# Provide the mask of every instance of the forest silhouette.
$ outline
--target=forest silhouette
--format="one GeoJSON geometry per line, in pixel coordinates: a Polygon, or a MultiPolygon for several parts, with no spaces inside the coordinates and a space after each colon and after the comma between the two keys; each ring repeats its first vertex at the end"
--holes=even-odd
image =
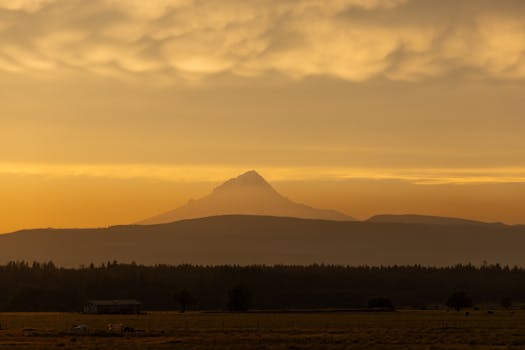
{"type": "Polygon", "coordinates": [[[444,308],[450,296],[457,292],[467,293],[475,305],[499,305],[504,299],[517,305],[525,303],[525,269],[498,265],[488,265],[477,267],[470,265],[460,265],[443,268],[417,266],[351,267],[330,265],[288,266],[200,266],[186,265],[170,266],[166,265],[146,266],[113,262],[73,269],[56,267],[53,263],[12,262],[0,267],[0,311],[80,311],[85,302],[92,299],[137,299],[142,302],[146,310],[181,310],[181,292],[184,304],[183,309],[244,311],[248,308],[281,310],[310,309],[366,308],[379,300],[387,300],[397,307],[431,308],[438,307],[444,308]]]}

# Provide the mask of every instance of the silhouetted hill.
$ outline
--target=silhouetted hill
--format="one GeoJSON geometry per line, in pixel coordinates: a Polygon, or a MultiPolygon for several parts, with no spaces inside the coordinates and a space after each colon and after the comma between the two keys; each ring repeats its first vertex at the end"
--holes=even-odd
{"type": "Polygon", "coordinates": [[[212,193],[200,199],[191,201],[179,208],[142,221],[137,224],[152,224],[167,223],[185,219],[198,218],[211,216],[239,214],[248,215],[259,215],[306,218],[347,221],[354,220],[349,216],[334,210],[316,209],[303,204],[293,202],[281,195],[261,176],[255,171],[249,171],[235,178],[231,179],[214,189],[212,193]]]}
{"type": "MultiPolygon", "coordinates": [[[[489,223],[459,218],[449,217],[432,216],[409,214],[403,215],[377,215],[372,217],[367,220],[368,222],[385,223],[407,223],[430,224],[453,225],[461,224],[462,225],[468,224],[469,225],[488,225],[489,223]]],[[[502,225],[499,223],[491,223],[489,224],[496,225],[502,225]]]]}
{"type": "Polygon", "coordinates": [[[202,218],[157,225],[136,225],[94,229],[54,229],[28,230],[0,236],[0,264],[11,260],[44,261],[52,260],[60,265],[75,266],[92,262],[99,263],[114,260],[147,264],[178,264],[182,263],[203,264],[302,264],[319,263],[353,265],[370,265],[417,264],[441,266],[462,263],[480,264],[484,261],[513,265],[525,266],[525,256],[522,251],[525,244],[525,227],[498,225],[444,225],[332,221],[276,217],[234,215],[202,218]]]}

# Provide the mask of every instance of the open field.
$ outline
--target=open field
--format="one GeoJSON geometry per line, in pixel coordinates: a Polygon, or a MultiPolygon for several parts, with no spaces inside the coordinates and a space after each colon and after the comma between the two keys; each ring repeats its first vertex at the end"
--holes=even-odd
{"type": "Polygon", "coordinates": [[[525,348],[525,312],[497,310],[491,315],[486,310],[472,311],[468,317],[462,312],[430,311],[412,311],[358,313],[354,312],[294,313],[248,313],[244,314],[191,312],[184,314],[173,312],[157,312],[144,315],[86,315],[71,313],[0,313],[0,349],[212,349],[457,349],[516,349],[525,348]],[[136,330],[125,335],[108,333],[106,325],[110,324],[121,323],[136,330]],[[87,334],[76,334],[70,330],[74,324],[86,324],[89,328],[87,334]]]}

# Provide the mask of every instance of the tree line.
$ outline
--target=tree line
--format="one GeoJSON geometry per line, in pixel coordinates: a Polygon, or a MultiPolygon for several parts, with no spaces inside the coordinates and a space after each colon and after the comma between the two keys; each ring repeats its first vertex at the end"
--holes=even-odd
{"type": "Polygon", "coordinates": [[[467,305],[498,304],[502,303],[518,305],[525,302],[525,269],[498,265],[486,265],[479,267],[471,265],[460,265],[442,268],[419,266],[385,266],[381,267],[363,266],[358,267],[330,265],[288,266],[283,265],[269,266],[222,266],[164,265],[148,266],[110,262],[97,266],[93,265],[76,268],[64,268],[55,266],[52,262],[46,263],[13,262],[0,266],[0,311],[80,311],[87,300],[102,299],[136,299],[142,302],[146,310],[198,309],[213,310],[274,309],[359,308],[377,305],[422,308],[447,305],[456,308],[449,300],[456,294],[455,300],[464,300],[467,294],[467,305]]]}

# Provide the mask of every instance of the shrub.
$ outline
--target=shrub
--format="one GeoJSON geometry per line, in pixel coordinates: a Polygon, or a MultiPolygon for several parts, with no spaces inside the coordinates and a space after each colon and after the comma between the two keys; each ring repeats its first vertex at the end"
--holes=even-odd
{"type": "Polygon", "coordinates": [[[505,309],[509,309],[512,305],[512,301],[509,297],[505,297],[501,299],[501,304],[505,309]]]}
{"type": "Polygon", "coordinates": [[[369,300],[368,305],[369,308],[390,309],[393,309],[394,307],[392,303],[388,298],[382,297],[376,297],[369,300]]]}
{"type": "Polygon", "coordinates": [[[244,287],[240,285],[228,291],[228,296],[227,305],[226,305],[229,311],[233,311],[240,312],[247,311],[249,307],[249,303],[251,298],[251,292],[244,287]]]}
{"type": "Polygon", "coordinates": [[[446,303],[446,306],[454,309],[458,311],[464,308],[469,308],[473,306],[473,302],[471,297],[465,292],[454,292],[448,299],[446,303]]]}
{"type": "Polygon", "coordinates": [[[189,305],[193,305],[197,303],[194,297],[185,289],[184,289],[180,291],[179,291],[174,294],[174,301],[179,304],[179,309],[181,313],[184,313],[189,305]]]}

